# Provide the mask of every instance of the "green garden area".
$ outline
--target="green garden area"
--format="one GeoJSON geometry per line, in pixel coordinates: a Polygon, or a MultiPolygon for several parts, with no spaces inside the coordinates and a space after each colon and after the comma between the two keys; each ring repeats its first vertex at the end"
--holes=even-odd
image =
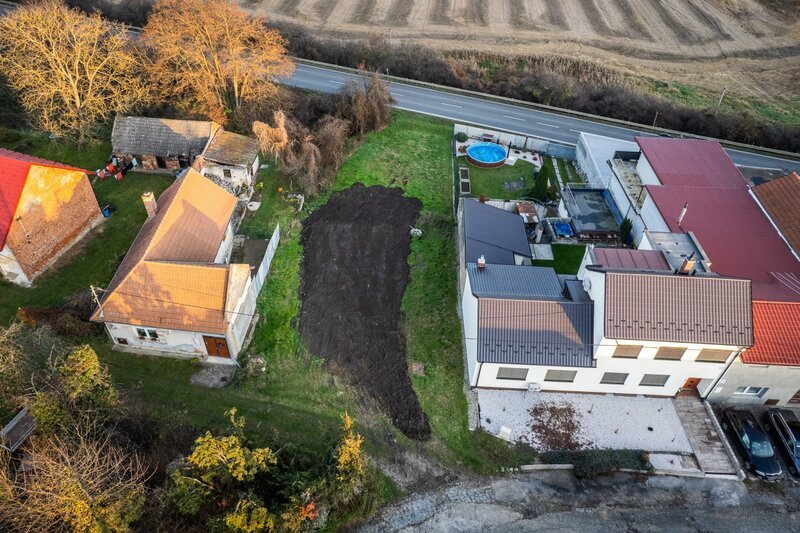
{"type": "MultiPolygon", "coordinates": [[[[303,251],[300,241],[301,219],[328,200],[327,195],[311,200],[301,214],[278,193],[279,186],[292,191],[281,170],[272,165],[258,177],[263,186],[261,209],[247,215],[239,231],[253,237],[268,238],[278,222],[281,227],[281,240],[266,283],[257,301],[261,318],[248,353],[266,358],[266,372],[250,375],[241,370],[233,384],[222,390],[208,390],[190,385],[189,378],[194,369],[193,362],[113,353],[104,335],[91,340],[101,358],[109,365],[113,381],[124,391],[140,399],[153,414],[176,423],[187,422],[200,429],[219,429],[226,425],[225,410],[235,406],[247,420],[250,436],[255,444],[289,446],[297,455],[324,462],[338,436],[342,412],[351,412],[370,453],[385,457],[397,452],[397,446],[425,452],[447,465],[485,472],[530,461],[530,451],[513,448],[480,431],[470,432],[467,427],[467,404],[462,390],[463,368],[459,321],[456,310],[456,266],[449,141],[453,125],[437,119],[396,111],[392,124],[382,131],[367,135],[339,171],[333,190],[343,190],[356,183],[404,188],[405,195],[421,199],[423,206],[419,224],[424,236],[413,241],[410,257],[411,279],[402,302],[408,360],[425,363],[425,376],[412,376],[413,385],[433,430],[433,439],[421,444],[412,442],[395,429],[388,418],[329,373],[321,359],[306,351],[298,333],[300,266],[303,251]]],[[[70,295],[91,285],[106,286],[146,217],[139,195],[149,189],[158,194],[170,184],[172,176],[130,173],[122,181],[108,180],[94,184],[100,205],[112,203],[118,208],[72,262],[38,280],[34,288],[26,289],[1,281],[2,321],[10,321],[19,305],[57,306],[70,295]]],[[[32,138],[28,152],[92,170],[103,164],[110,150],[106,143],[79,152],[41,138],[32,138]]],[[[398,494],[392,483],[375,472],[375,495],[367,505],[375,506],[398,494]]]]}

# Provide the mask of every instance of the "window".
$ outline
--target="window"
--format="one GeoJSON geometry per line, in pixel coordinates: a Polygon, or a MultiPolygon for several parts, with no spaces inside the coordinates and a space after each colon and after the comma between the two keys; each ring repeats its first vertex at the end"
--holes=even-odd
{"type": "Polygon", "coordinates": [[[618,345],[615,350],[613,357],[626,358],[637,358],[641,352],[642,346],[638,345],[618,345]]]}
{"type": "Polygon", "coordinates": [[[745,395],[756,396],[760,397],[769,389],[765,387],[751,387],[745,386],[743,387],[737,387],[734,394],[739,395],[745,395]]]}
{"type": "Polygon", "coordinates": [[[231,170],[229,169],[223,169],[223,176],[230,179],[231,177],[231,170]]]}
{"type": "Polygon", "coordinates": [[[497,379],[508,380],[516,380],[523,381],[527,378],[528,368],[499,367],[497,375],[497,379]]]}
{"type": "Polygon", "coordinates": [[[576,375],[578,371],[556,370],[547,370],[544,380],[552,382],[565,382],[569,383],[573,382],[576,375]]]}
{"type": "Polygon", "coordinates": [[[625,373],[605,372],[601,380],[601,384],[624,385],[626,380],[629,374],[625,373]]]}
{"type": "Polygon", "coordinates": [[[116,338],[116,342],[121,345],[128,345],[128,340],[125,338],[116,338]]]}
{"type": "Polygon", "coordinates": [[[792,397],[792,398],[788,400],[788,403],[793,404],[800,404],[800,390],[798,390],[792,397]]]}
{"type": "Polygon", "coordinates": [[[149,338],[151,340],[158,340],[159,338],[157,331],[154,329],[136,328],[137,336],[138,334],[139,339],[144,340],[149,338]]]}
{"type": "Polygon", "coordinates": [[[639,384],[641,386],[648,386],[661,387],[665,385],[669,378],[669,376],[667,375],[645,374],[639,384]]]}
{"type": "Polygon", "coordinates": [[[702,349],[696,359],[697,362],[726,362],[731,352],[724,350],[702,349]]]}
{"type": "Polygon", "coordinates": [[[685,348],[666,347],[662,347],[658,349],[654,359],[669,360],[680,360],[685,352],[685,348]]]}

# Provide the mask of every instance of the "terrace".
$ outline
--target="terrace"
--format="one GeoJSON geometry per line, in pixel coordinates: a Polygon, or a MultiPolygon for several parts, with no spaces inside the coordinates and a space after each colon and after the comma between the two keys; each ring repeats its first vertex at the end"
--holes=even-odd
{"type": "Polygon", "coordinates": [[[572,224],[577,238],[587,240],[616,240],[619,236],[619,222],[622,218],[613,200],[607,190],[567,187],[562,190],[562,196],[566,210],[572,220],[572,224]]]}
{"type": "Polygon", "coordinates": [[[626,152],[618,151],[610,161],[609,159],[609,164],[622,186],[631,203],[636,206],[637,210],[641,209],[647,197],[647,192],[643,185],[637,170],[638,161],[640,156],[640,152],[626,152]]]}

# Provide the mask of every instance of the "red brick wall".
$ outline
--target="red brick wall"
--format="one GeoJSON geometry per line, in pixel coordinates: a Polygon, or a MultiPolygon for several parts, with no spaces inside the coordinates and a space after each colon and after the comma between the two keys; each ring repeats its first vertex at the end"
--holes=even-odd
{"type": "Polygon", "coordinates": [[[78,172],[32,166],[8,235],[7,243],[29,279],[41,273],[50,263],[64,252],[75,239],[103,218],[90,183],[84,174],[78,172]]]}

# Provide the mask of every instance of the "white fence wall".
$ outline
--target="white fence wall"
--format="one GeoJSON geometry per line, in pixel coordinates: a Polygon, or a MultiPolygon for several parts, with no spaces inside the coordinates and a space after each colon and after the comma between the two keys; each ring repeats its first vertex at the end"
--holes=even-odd
{"type": "Polygon", "coordinates": [[[575,150],[573,147],[552,143],[546,140],[501,131],[469,126],[460,124],[454,124],[454,135],[462,132],[467,134],[470,138],[480,138],[486,134],[494,136],[501,144],[508,145],[525,150],[545,153],[557,157],[574,160],[575,158],[575,150]]]}
{"type": "Polygon", "coordinates": [[[264,257],[253,279],[253,290],[256,298],[260,292],[270,268],[272,260],[275,254],[280,238],[280,228],[278,224],[276,227],[271,238],[270,238],[268,247],[264,257]]]}

